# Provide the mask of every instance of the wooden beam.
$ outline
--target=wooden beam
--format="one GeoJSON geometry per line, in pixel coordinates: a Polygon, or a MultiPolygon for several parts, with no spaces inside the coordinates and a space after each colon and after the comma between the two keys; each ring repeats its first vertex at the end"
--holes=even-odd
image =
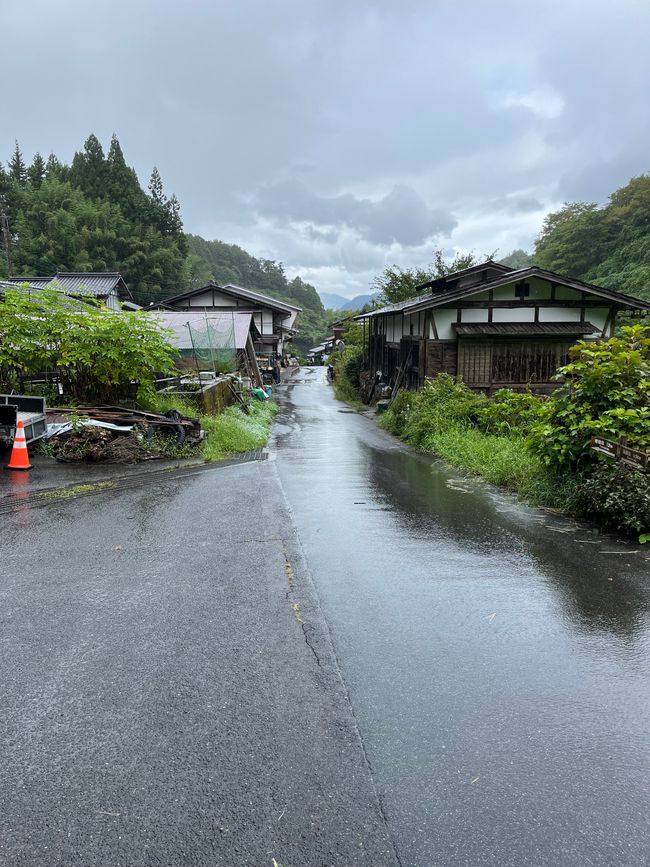
{"type": "Polygon", "coordinates": [[[264,386],[262,376],[258,366],[257,359],[252,339],[249,331],[246,347],[249,356],[249,360],[252,368],[256,385],[263,390],[264,386]]]}
{"type": "Polygon", "coordinates": [[[516,308],[553,307],[578,308],[584,307],[595,308],[603,308],[614,306],[604,298],[603,301],[586,301],[578,300],[572,301],[568,300],[542,301],[539,299],[522,301],[518,300],[470,301],[462,303],[457,301],[434,309],[450,309],[458,307],[461,309],[489,309],[490,307],[507,309],[516,308]]]}

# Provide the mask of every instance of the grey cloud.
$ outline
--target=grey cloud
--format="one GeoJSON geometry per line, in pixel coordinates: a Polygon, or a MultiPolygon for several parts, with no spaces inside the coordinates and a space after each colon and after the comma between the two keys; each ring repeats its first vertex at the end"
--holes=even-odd
{"type": "Polygon", "coordinates": [[[0,159],[5,162],[17,137],[26,155],[53,150],[67,161],[92,130],[107,144],[114,130],[143,181],[156,163],[167,188],[179,195],[188,231],[215,229],[226,240],[289,264],[309,261],[312,275],[359,284],[380,261],[422,265],[430,259],[431,237],[443,238],[449,248],[517,247],[532,242],[536,213],[566,199],[602,200],[614,189],[649,168],[650,116],[646,110],[650,57],[645,45],[650,19],[650,6],[638,0],[551,0],[541,3],[412,0],[289,0],[216,3],[212,0],[78,0],[5,3],[0,3],[1,71],[12,84],[4,93],[0,159]],[[33,56],[52,58],[52,45],[74,45],[72,50],[58,50],[43,75],[42,65],[24,63],[25,32],[33,56]]]}
{"type": "Polygon", "coordinates": [[[409,185],[396,185],[385,195],[377,200],[358,197],[349,193],[332,196],[323,196],[312,193],[304,183],[287,181],[262,188],[255,199],[260,213],[265,216],[334,227],[343,225],[356,230],[361,237],[373,243],[387,245],[395,243],[407,246],[417,246],[427,239],[440,235],[449,235],[457,223],[453,215],[442,209],[432,209],[409,185]]]}

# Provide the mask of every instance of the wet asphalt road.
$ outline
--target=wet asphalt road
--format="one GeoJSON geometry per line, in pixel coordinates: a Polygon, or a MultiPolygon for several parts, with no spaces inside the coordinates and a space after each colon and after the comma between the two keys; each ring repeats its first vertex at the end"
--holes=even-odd
{"type": "Polygon", "coordinates": [[[46,468],[14,479],[0,474],[0,484],[12,488],[0,503],[0,863],[2,867],[204,865],[208,867],[311,867],[356,865],[394,867],[397,863],[327,631],[301,553],[273,462],[267,461],[192,471],[193,475],[126,470],[132,487],[96,490],[69,498],[44,491],[46,468]]]}
{"type": "Polygon", "coordinates": [[[285,388],[274,440],[278,469],[330,630],[389,826],[403,866],[496,865],[641,865],[650,862],[649,781],[650,552],[609,539],[555,516],[526,508],[478,483],[457,478],[429,459],[411,453],[368,420],[334,401],[322,369],[305,369],[285,388]]]}

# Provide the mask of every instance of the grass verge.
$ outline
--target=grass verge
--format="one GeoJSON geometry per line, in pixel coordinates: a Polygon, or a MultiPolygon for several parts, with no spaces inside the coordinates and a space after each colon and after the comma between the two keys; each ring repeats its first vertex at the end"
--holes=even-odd
{"type": "Polygon", "coordinates": [[[166,396],[159,395],[151,408],[161,413],[173,408],[190,417],[199,417],[206,435],[201,448],[203,456],[207,461],[218,461],[230,456],[263,447],[267,443],[272,421],[278,410],[277,404],[272,401],[261,401],[253,400],[250,405],[248,415],[238,406],[230,406],[217,416],[203,413],[192,402],[180,400],[172,395],[166,396]]]}
{"type": "MultiPolygon", "coordinates": [[[[528,450],[522,437],[486,434],[476,429],[451,423],[446,429],[431,433],[424,444],[422,450],[436,455],[464,472],[481,477],[490,483],[518,494],[522,499],[531,504],[553,508],[565,508],[575,484],[572,479],[552,473],[537,457],[528,450]]],[[[380,420],[381,426],[390,429],[389,425],[382,424],[383,416],[380,420]]]]}

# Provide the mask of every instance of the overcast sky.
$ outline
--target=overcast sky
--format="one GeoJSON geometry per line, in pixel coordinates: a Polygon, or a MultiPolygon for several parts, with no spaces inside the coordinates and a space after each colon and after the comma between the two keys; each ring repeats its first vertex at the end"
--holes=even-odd
{"type": "Polygon", "coordinates": [[[37,150],[69,161],[91,131],[107,146],[114,131],[145,186],[154,163],[159,167],[167,192],[178,194],[187,231],[239,244],[253,254],[283,261],[290,275],[298,273],[321,290],[352,296],[362,291],[387,264],[423,265],[435,248],[507,255],[515,247],[530,249],[546,213],[567,200],[603,201],[612,190],[650,169],[649,53],[650,3],[644,0],[341,0],[0,0],[2,95],[0,158],[5,164],[17,137],[27,160],[37,150]]]}

